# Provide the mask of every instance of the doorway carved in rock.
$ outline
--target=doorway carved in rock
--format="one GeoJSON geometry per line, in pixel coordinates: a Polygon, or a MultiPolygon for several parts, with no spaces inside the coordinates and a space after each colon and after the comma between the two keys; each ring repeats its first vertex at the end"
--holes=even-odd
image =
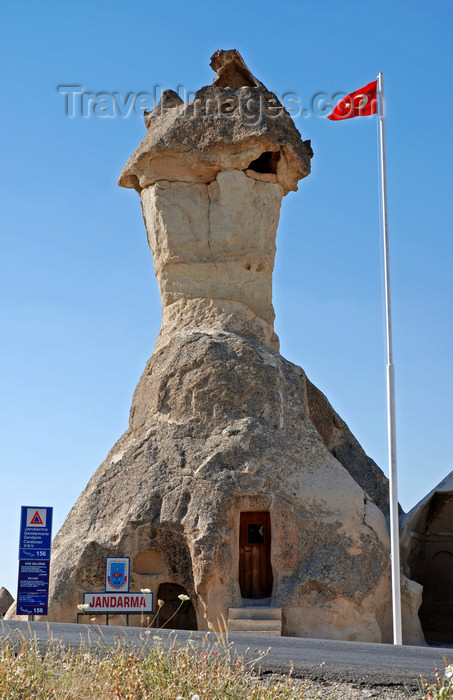
{"type": "Polygon", "coordinates": [[[419,618],[427,644],[453,644],[453,491],[435,492],[430,499],[423,507],[418,516],[418,520],[412,524],[412,546],[407,560],[411,578],[423,585],[422,605],[419,610],[419,618]]]}
{"type": "Polygon", "coordinates": [[[259,599],[271,596],[273,579],[270,557],[271,539],[271,530],[270,515],[268,511],[240,512],[239,571],[239,581],[242,598],[259,599]]]}
{"type": "Polygon", "coordinates": [[[163,600],[164,604],[159,611],[159,627],[167,626],[171,629],[197,630],[197,621],[195,609],[191,600],[182,602],[178,597],[181,593],[187,595],[186,589],[183,586],[170,582],[159,584],[157,598],[163,600]]]}

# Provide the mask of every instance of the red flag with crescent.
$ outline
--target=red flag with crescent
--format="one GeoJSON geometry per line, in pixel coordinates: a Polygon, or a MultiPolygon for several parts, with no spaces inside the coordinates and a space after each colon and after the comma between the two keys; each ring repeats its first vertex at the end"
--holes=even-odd
{"type": "Polygon", "coordinates": [[[377,113],[377,79],[364,87],[347,95],[343,99],[339,101],[333,111],[328,117],[331,120],[342,120],[362,116],[369,116],[377,113]]]}

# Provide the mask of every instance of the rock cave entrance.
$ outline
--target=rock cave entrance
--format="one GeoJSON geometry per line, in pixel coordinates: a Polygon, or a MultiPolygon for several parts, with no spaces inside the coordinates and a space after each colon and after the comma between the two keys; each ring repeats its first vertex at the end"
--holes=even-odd
{"type": "Polygon", "coordinates": [[[167,626],[171,629],[197,630],[197,622],[195,609],[191,601],[192,600],[184,601],[181,606],[181,600],[177,597],[181,594],[187,595],[187,591],[183,586],[169,582],[159,584],[157,599],[163,600],[164,604],[159,612],[159,627],[167,626]]]}
{"type": "Polygon", "coordinates": [[[270,558],[271,538],[271,532],[270,513],[265,511],[240,512],[239,573],[239,581],[242,597],[248,599],[261,599],[270,597],[272,592],[273,575],[270,558]]]}
{"type": "Polygon", "coordinates": [[[430,644],[453,644],[453,492],[437,492],[420,512],[417,522],[412,527],[412,546],[408,561],[411,577],[424,586],[419,616],[426,642],[430,644]]]}
{"type": "Polygon", "coordinates": [[[260,173],[267,174],[265,173],[276,174],[277,172],[277,164],[280,158],[280,151],[269,151],[261,154],[258,158],[254,160],[248,165],[248,169],[260,173]]]}

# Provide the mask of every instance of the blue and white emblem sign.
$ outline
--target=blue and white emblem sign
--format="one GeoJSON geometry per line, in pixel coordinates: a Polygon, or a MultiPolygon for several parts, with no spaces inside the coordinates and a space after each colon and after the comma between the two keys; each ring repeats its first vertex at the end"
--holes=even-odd
{"type": "Polygon", "coordinates": [[[130,561],[129,557],[106,557],[106,566],[105,589],[106,592],[129,592],[130,574],[129,575],[130,561]]]}

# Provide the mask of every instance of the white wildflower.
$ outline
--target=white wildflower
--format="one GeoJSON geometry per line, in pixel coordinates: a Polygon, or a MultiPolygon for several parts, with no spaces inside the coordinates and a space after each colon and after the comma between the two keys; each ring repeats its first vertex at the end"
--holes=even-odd
{"type": "Polygon", "coordinates": [[[89,607],[89,605],[87,604],[78,604],[77,607],[80,611],[85,612],[89,607]]]}
{"type": "Polygon", "coordinates": [[[453,676],[453,665],[447,665],[445,668],[445,676],[449,681],[453,676]]]}
{"type": "Polygon", "coordinates": [[[181,601],[188,601],[190,600],[189,596],[188,596],[184,594],[179,594],[178,597],[181,601]]]}

